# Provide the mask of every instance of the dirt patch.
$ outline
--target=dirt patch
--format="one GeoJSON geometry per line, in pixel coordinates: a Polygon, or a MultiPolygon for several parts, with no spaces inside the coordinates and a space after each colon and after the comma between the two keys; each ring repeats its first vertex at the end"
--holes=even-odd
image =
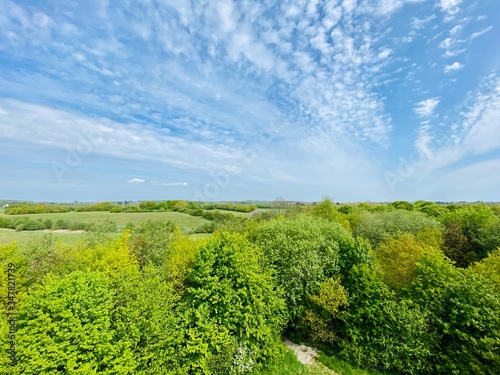
{"type": "Polygon", "coordinates": [[[299,345],[294,343],[287,339],[285,343],[287,347],[294,351],[298,359],[302,364],[307,365],[311,365],[315,363],[315,358],[318,354],[315,348],[304,345],[299,345]]]}
{"type": "Polygon", "coordinates": [[[332,370],[328,368],[320,362],[316,360],[318,353],[316,349],[303,344],[299,345],[294,343],[287,339],[286,339],[284,343],[290,349],[294,352],[298,360],[307,367],[311,375],[340,375],[332,370]]]}
{"type": "Polygon", "coordinates": [[[42,232],[47,233],[61,234],[68,233],[83,233],[86,231],[82,230],[76,230],[60,229],[56,230],[44,229],[46,230],[42,230],[42,232]]]}

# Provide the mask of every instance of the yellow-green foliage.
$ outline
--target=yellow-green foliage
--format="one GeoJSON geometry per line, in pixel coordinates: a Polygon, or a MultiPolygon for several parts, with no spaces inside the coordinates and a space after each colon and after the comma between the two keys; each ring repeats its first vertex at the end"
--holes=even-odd
{"type": "Polygon", "coordinates": [[[339,212],[335,206],[332,200],[328,197],[324,197],[321,202],[313,206],[312,211],[313,216],[314,216],[340,223],[345,229],[350,230],[350,223],[346,216],[339,212]]]}
{"type": "Polygon", "coordinates": [[[320,284],[319,294],[311,297],[311,301],[320,307],[333,316],[335,316],[338,312],[341,307],[348,305],[348,295],[344,287],[340,284],[340,280],[332,278],[329,278],[320,284]]]}
{"type": "Polygon", "coordinates": [[[107,244],[97,246],[95,249],[91,249],[93,256],[93,261],[95,268],[111,276],[121,273],[135,272],[138,271],[138,263],[136,258],[131,254],[129,245],[130,233],[129,231],[125,231],[121,237],[115,241],[107,244]]]}
{"type": "Polygon", "coordinates": [[[441,250],[444,244],[444,240],[442,230],[435,228],[424,228],[424,229],[416,233],[415,236],[418,241],[422,246],[427,247],[431,247],[437,250],[441,250]]]}
{"type": "Polygon", "coordinates": [[[185,235],[177,228],[174,232],[173,240],[170,246],[170,250],[166,262],[163,267],[167,276],[167,279],[174,285],[176,290],[180,291],[184,288],[187,271],[190,269],[193,263],[199,247],[204,245],[207,241],[204,239],[191,239],[185,235]]]}
{"type": "Polygon", "coordinates": [[[48,276],[43,283],[27,296],[18,309],[16,342],[18,361],[17,370],[23,374],[56,374],[60,373],[83,374],[132,374],[135,366],[129,343],[118,338],[112,328],[111,314],[114,303],[107,276],[99,272],[78,272],[61,277],[48,276]]]}
{"type": "Polygon", "coordinates": [[[469,270],[470,273],[475,274],[491,282],[496,293],[500,293],[500,247],[494,251],[486,258],[470,267],[469,270]]]}
{"type": "Polygon", "coordinates": [[[388,286],[394,289],[400,289],[405,287],[415,280],[416,263],[423,256],[425,249],[416,239],[414,235],[408,233],[404,233],[398,236],[386,238],[378,247],[375,252],[375,255],[379,265],[383,272],[383,280],[388,286]]]}
{"type": "Polygon", "coordinates": [[[189,370],[185,373],[202,374],[227,373],[231,369],[238,369],[239,373],[245,373],[257,368],[279,354],[279,336],[284,320],[283,316],[284,304],[280,292],[276,289],[271,275],[262,265],[262,252],[258,247],[252,244],[242,234],[216,233],[201,247],[187,276],[187,289],[182,306],[184,326],[183,331],[185,343],[183,350],[189,370]]]}
{"type": "Polygon", "coordinates": [[[314,341],[325,343],[333,343],[336,337],[331,328],[340,311],[348,305],[348,293],[341,284],[339,279],[329,278],[320,284],[318,295],[311,296],[311,300],[315,308],[307,310],[305,314],[304,320],[311,330],[311,336],[314,341]]]}

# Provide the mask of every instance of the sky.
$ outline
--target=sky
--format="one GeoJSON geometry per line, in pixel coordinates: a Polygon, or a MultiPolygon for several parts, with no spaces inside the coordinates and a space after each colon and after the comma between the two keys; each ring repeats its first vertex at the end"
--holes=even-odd
{"type": "Polygon", "coordinates": [[[277,196],[288,200],[317,201],[326,195],[338,202],[410,200],[455,201],[500,201],[500,0],[265,0],[261,1],[205,0],[90,0],[0,1],[0,199],[44,201],[166,200],[177,199],[208,201],[245,200],[274,200],[277,196]]]}

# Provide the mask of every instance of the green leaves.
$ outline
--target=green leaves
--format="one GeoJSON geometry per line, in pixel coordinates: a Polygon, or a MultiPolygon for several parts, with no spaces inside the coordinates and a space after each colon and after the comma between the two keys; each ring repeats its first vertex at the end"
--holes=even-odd
{"type": "Polygon", "coordinates": [[[379,265],[383,272],[383,280],[388,286],[395,290],[399,290],[409,285],[416,277],[416,263],[423,255],[425,250],[423,246],[419,244],[413,235],[406,233],[394,238],[389,237],[379,245],[375,252],[375,255],[379,265]]]}
{"type": "Polygon", "coordinates": [[[484,258],[493,250],[500,245],[500,239],[497,231],[500,226],[500,219],[494,215],[493,211],[489,206],[483,205],[472,205],[462,207],[443,216],[442,221],[445,226],[444,237],[445,241],[444,246],[445,254],[451,259],[460,267],[466,267],[474,262],[484,258]]]}
{"type": "Polygon", "coordinates": [[[366,211],[361,213],[358,221],[353,228],[355,235],[365,237],[375,249],[383,240],[386,236],[393,235],[400,233],[407,233],[416,234],[421,231],[427,229],[440,229],[441,225],[438,221],[419,212],[400,210],[372,213],[366,211]]]}
{"type": "Polygon", "coordinates": [[[488,281],[478,276],[475,272],[469,271],[465,272],[459,269],[454,268],[450,261],[438,254],[423,256],[417,267],[417,279],[408,291],[409,299],[428,312],[427,319],[429,327],[430,337],[428,344],[435,354],[430,359],[430,365],[433,372],[452,373],[495,373],[500,367],[500,298],[488,281]]]}
{"type": "Polygon", "coordinates": [[[252,241],[263,249],[266,263],[272,268],[278,283],[285,292],[288,312],[293,324],[298,324],[305,308],[308,303],[308,296],[317,293],[319,284],[327,278],[337,275],[340,271],[341,253],[349,254],[354,247],[355,242],[350,234],[338,223],[306,216],[299,216],[288,219],[281,219],[264,222],[252,229],[249,237],[252,241]]]}
{"type": "Polygon", "coordinates": [[[128,342],[117,340],[111,327],[111,312],[113,304],[108,278],[100,272],[76,272],[63,277],[48,276],[44,283],[26,298],[19,307],[17,322],[18,326],[17,343],[19,371],[24,374],[47,374],[63,372],[87,374],[98,373],[132,373],[135,366],[128,342]]]}
{"type": "MultiPolygon", "coordinates": [[[[216,233],[200,249],[186,278],[187,288],[184,301],[180,308],[183,312],[184,325],[183,329],[188,346],[187,360],[196,373],[210,373],[210,366],[222,366],[221,358],[229,359],[229,366],[236,360],[241,364],[261,364],[275,356],[279,337],[283,322],[283,303],[270,275],[262,266],[262,251],[250,243],[242,234],[216,233]]],[[[224,373],[230,370],[225,368],[218,369],[224,373]]]]}
{"type": "Polygon", "coordinates": [[[175,222],[148,221],[140,226],[137,230],[134,231],[131,241],[131,246],[132,252],[138,261],[141,268],[146,266],[148,264],[159,266],[163,265],[169,254],[169,249],[176,226],[175,222]]]}

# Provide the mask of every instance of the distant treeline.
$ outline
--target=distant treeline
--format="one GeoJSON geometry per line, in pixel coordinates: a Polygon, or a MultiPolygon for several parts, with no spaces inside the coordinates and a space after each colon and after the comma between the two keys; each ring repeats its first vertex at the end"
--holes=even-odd
{"type": "Polygon", "coordinates": [[[78,212],[103,211],[109,211],[115,206],[109,202],[100,202],[90,205],[80,205],[82,206],[73,205],[42,204],[24,203],[17,204],[7,207],[4,212],[7,215],[41,214],[53,213],[78,212]]]}
{"type": "MultiPolygon", "coordinates": [[[[18,217],[12,218],[0,216],[0,228],[7,229],[13,229],[17,231],[26,231],[49,230],[83,230],[87,231],[91,230],[97,224],[93,223],[84,222],[73,220],[68,220],[60,219],[56,220],[48,219],[41,219],[39,218],[35,219],[28,217],[18,217]]],[[[116,224],[112,221],[107,221],[105,232],[114,232],[118,230],[116,224]]]]}
{"type": "Polygon", "coordinates": [[[189,202],[182,200],[168,200],[164,201],[143,201],[136,205],[114,204],[110,202],[100,202],[89,205],[68,205],[48,204],[22,203],[13,205],[5,209],[4,214],[9,215],[42,214],[51,213],[80,212],[88,212],[107,211],[116,213],[123,212],[139,212],[162,211],[171,211],[182,212],[186,210],[194,211],[201,210],[215,210],[215,209],[249,213],[257,209],[257,205],[249,205],[222,203],[209,203],[189,202]]]}

